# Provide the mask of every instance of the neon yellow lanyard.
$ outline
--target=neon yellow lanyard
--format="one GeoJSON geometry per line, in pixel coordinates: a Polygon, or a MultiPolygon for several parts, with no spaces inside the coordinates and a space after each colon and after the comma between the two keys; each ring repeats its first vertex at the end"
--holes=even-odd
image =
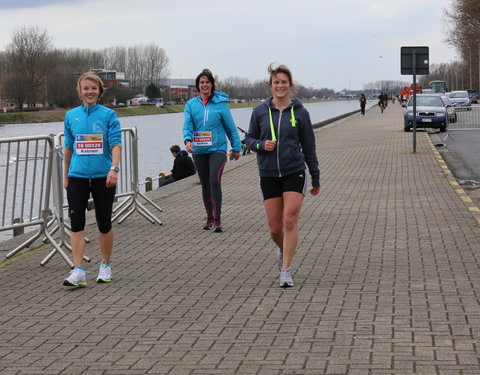
{"type": "MultiPolygon", "coordinates": [[[[272,117],[271,108],[269,108],[269,114],[270,128],[272,137],[272,141],[276,142],[277,141],[277,137],[276,136],[274,126],[272,117]]],[[[291,118],[290,122],[292,123],[292,127],[295,127],[296,125],[296,121],[294,113],[294,109],[292,105],[290,110],[291,114],[291,118]]]]}

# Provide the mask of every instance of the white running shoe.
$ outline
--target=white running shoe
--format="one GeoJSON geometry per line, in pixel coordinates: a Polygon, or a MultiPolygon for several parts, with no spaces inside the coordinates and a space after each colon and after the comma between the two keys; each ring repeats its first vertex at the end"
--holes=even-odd
{"type": "Polygon", "coordinates": [[[280,275],[280,286],[285,288],[294,286],[294,282],[293,281],[292,276],[289,270],[281,270],[280,275]]]}
{"type": "Polygon", "coordinates": [[[64,279],[63,285],[66,286],[86,286],[87,284],[85,272],[84,270],[75,268],[76,269],[71,270],[68,278],[64,279]]]}
{"type": "Polygon", "coordinates": [[[107,265],[101,262],[98,276],[96,280],[97,283],[107,283],[111,281],[112,279],[112,273],[110,265],[107,265]]]}

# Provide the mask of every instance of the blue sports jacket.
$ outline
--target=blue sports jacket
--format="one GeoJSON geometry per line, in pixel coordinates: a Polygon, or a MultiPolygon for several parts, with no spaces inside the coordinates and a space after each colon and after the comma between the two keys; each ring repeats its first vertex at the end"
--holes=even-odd
{"type": "Polygon", "coordinates": [[[69,177],[92,178],[107,177],[112,163],[112,155],[111,150],[114,145],[121,145],[121,127],[116,112],[99,104],[91,107],[79,106],[67,112],[64,121],[64,143],[65,147],[73,151],[68,173],[69,177]],[[77,152],[77,142],[97,136],[101,135],[103,140],[103,154],[91,154],[79,155],[77,152]]]}
{"type": "Polygon", "coordinates": [[[194,141],[194,133],[199,132],[203,135],[207,134],[212,139],[207,141],[208,145],[199,145],[193,144],[193,154],[221,153],[227,154],[227,136],[234,152],[241,152],[241,143],[239,135],[228,105],[229,99],[225,93],[215,91],[207,104],[208,105],[204,105],[200,96],[190,99],[186,104],[184,114],[183,136],[184,142],[188,141],[194,141]]]}
{"type": "Polygon", "coordinates": [[[292,99],[290,106],[280,112],[272,103],[271,97],[253,109],[248,132],[246,138],[246,143],[251,150],[257,153],[257,161],[260,177],[281,177],[305,170],[305,164],[307,165],[312,179],[312,187],[320,186],[320,172],[316,152],[315,138],[309,114],[298,99],[292,99]],[[276,139],[277,144],[274,151],[265,151],[265,141],[276,139]]]}

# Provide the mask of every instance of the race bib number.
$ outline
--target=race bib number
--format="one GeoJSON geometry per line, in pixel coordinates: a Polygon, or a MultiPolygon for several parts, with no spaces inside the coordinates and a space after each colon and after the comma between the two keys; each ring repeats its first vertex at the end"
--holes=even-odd
{"type": "Polygon", "coordinates": [[[194,146],[211,146],[212,144],[212,133],[211,131],[207,131],[205,132],[194,132],[193,137],[193,142],[194,146]]]}
{"type": "Polygon", "coordinates": [[[103,134],[88,134],[86,135],[76,135],[76,153],[79,155],[98,155],[103,154],[103,134]]]}

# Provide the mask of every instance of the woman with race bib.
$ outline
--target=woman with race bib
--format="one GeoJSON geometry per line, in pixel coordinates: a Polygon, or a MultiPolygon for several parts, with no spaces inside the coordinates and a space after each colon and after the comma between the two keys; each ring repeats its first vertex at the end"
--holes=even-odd
{"type": "Polygon", "coordinates": [[[100,232],[99,239],[102,260],[96,282],[105,283],[112,281],[112,273],[110,265],[110,259],[113,248],[113,234],[111,222],[113,202],[115,196],[121,152],[121,127],[115,112],[97,103],[104,91],[103,81],[96,75],[88,71],[79,77],[77,84],[77,93],[84,104],[67,112],[64,121],[65,146],[64,151],[64,187],[66,188],[71,226],[71,244],[73,256],[74,268],[64,282],[64,286],[86,286],[87,282],[83,262],[85,247],[84,231],[86,219],[85,214],[90,194],[93,198],[97,225],[100,232]]]}
{"type": "Polygon", "coordinates": [[[241,143],[239,135],[228,105],[229,99],[225,93],[215,91],[215,80],[210,70],[204,69],[196,78],[196,87],[200,95],[189,100],[186,104],[184,114],[183,137],[187,152],[192,153],[195,165],[201,184],[203,201],[207,215],[207,220],[202,229],[207,230],[212,230],[217,233],[222,232],[221,215],[222,201],[221,178],[227,159],[227,137],[230,142],[234,159],[236,160],[240,157],[241,143]]]}

